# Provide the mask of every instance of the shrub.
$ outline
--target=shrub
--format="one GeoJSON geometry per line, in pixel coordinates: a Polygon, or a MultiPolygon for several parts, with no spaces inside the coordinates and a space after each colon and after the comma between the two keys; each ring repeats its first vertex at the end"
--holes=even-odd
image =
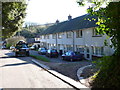
{"type": "Polygon", "coordinates": [[[102,58],[95,62],[97,64],[97,68],[100,68],[100,70],[96,75],[91,85],[92,85],[93,88],[114,88],[112,87],[117,88],[120,86],[120,75],[119,77],[120,73],[120,67],[119,69],[120,63],[119,58],[117,58],[114,56],[106,56],[102,58]]]}

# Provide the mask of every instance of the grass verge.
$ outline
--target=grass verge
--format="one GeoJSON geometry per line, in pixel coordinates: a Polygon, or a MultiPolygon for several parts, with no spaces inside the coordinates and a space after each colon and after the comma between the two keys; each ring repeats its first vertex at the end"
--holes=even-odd
{"type": "Polygon", "coordinates": [[[51,61],[47,58],[42,56],[30,55],[32,57],[39,60],[47,62],[49,62],[51,61]]]}

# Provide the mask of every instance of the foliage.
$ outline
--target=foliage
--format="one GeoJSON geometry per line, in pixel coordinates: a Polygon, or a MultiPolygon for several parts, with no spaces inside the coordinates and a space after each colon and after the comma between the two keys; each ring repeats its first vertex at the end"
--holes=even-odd
{"type": "Polygon", "coordinates": [[[103,57],[102,59],[98,60],[97,65],[98,66],[100,66],[100,70],[96,76],[96,77],[93,82],[92,84],[93,88],[102,88],[119,87],[120,85],[120,76],[119,78],[120,72],[120,67],[119,69],[120,63],[120,56],[119,58],[120,54],[120,24],[119,26],[120,20],[120,10],[119,5],[120,7],[120,1],[118,2],[110,2],[110,0],[79,0],[78,3],[78,4],[85,5],[81,3],[85,2],[84,3],[86,2],[84,1],[88,1],[93,4],[94,4],[93,6],[89,7],[87,11],[92,15],[96,15],[98,18],[98,22],[96,24],[100,26],[98,27],[97,28],[97,32],[101,34],[107,34],[110,38],[112,42],[112,45],[111,45],[115,50],[115,52],[113,56],[103,57]],[[106,7],[103,8],[102,5],[105,4],[106,4],[106,7]],[[84,2],[81,2],[82,1],[84,2]]]}
{"type": "Polygon", "coordinates": [[[22,30],[17,32],[16,35],[19,36],[17,35],[24,36],[26,38],[34,38],[47,28],[48,26],[37,25],[33,25],[31,26],[27,26],[22,29],[22,30]]]}
{"type": "Polygon", "coordinates": [[[11,48],[9,47],[13,45],[14,47],[19,40],[23,40],[26,41],[26,39],[24,37],[20,36],[15,36],[10,38],[9,38],[5,41],[7,42],[6,47],[9,48],[11,48]]]}
{"type": "Polygon", "coordinates": [[[50,62],[50,60],[42,56],[30,55],[32,57],[36,59],[41,60],[46,62],[50,62]]]}
{"type": "Polygon", "coordinates": [[[26,4],[25,4],[21,2],[3,2],[2,5],[2,27],[3,25],[2,34],[3,38],[7,38],[14,35],[16,32],[16,31],[21,30],[23,22],[23,20],[25,17],[26,13],[25,12],[26,8],[26,4]]]}
{"type": "Polygon", "coordinates": [[[119,67],[120,63],[119,61],[120,59],[115,57],[116,56],[106,56],[100,59],[96,62],[97,66],[97,68],[101,68],[100,69],[99,73],[98,71],[97,74],[93,76],[94,79],[91,85],[92,85],[92,88],[97,88],[95,87],[100,88],[109,88],[114,87],[112,88],[119,87],[120,85],[120,81],[119,83],[120,79],[120,76],[119,78],[120,72],[119,73],[120,69],[119,67]]]}

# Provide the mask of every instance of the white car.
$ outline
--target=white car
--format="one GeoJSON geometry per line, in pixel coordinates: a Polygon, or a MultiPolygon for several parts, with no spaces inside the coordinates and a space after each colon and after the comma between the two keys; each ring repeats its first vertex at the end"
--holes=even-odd
{"type": "Polygon", "coordinates": [[[16,48],[13,46],[11,46],[10,49],[13,50],[16,48]]]}
{"type": "Polygon", "coordinates": [[[33,45],[29,48],[32,50],[36,49],[35,48],[35,45],[33,45]]]}

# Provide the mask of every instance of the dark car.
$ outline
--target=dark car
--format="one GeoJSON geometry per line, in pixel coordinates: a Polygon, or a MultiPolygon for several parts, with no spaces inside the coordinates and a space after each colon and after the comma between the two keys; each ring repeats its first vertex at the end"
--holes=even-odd
{"type": "Polygon", "coordinates": [[[47,51],[47,49],[45,48],[39,48],[38,51],[39,54],[45,55],[47,51]]]}
{"type": "Polygon", "coordinates": [[[56,51],[58,50],[52,49],[51,50],[47,50],[46,56],[49,57],[58,57],[59,53],[56,51]]]}
{"type": "Polygon", "coordinates": [[[62,59],[65,60],[73,61],[78,60],[82,60],[83,59],[83,55],[81,54],[76,54],[75,52],[69,51],[70,52],[66,52],[66,53],[62,55],[62,59]]]}
{"type": "Polygon", "coordinates": [[[26,56],[29,56],[29,48],[27,44],[27,43],[24,42],[24,41],[20,41],[16,44],[15,48],[14,52],[15,50],[15,56],[21,55],[24,56],[22,55],[26,56]]]}

